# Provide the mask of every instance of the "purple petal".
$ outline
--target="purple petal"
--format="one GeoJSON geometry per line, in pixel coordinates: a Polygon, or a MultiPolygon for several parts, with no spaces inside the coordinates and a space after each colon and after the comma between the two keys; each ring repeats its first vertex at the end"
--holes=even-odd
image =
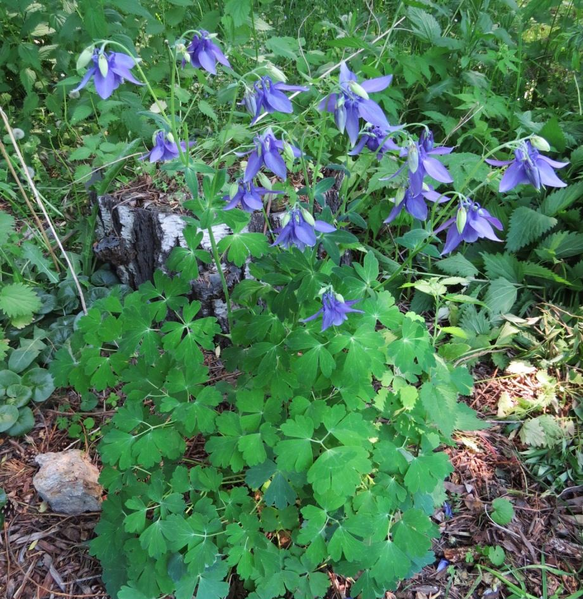
{"type": "Polygon", "coordinates": [[[446,238],[446,242],[442,251],[442,255],[449,253],[455,249],[462,241],[462,236],[458,232],[455,225],[449,228],[446,238]]]}
{"type": "Polygon", "coordinates": [[[485,159],[485,162],[490,165],[499,167],[504,166],[511,164],[515,160],[501,160],[489,159],[485,159]]]}
{"type": "Polygon", "coordinates": [[[134,67],[136,63],[135,59],[128,55],[124,53],[120,53],[114,52],[113,55],[113,60],[116,66],[120,66],[127,69],[130,69],[134,67]]]}
{"type": "Polygon", "coordinates": [[[152,163],[156,162],[162,159],[164,152],[164,148],[160,145],[156,145],[151,151],[149,155],[149,161],[152,163]]]}
{"type": "Polygon", "coordinates": [[[454,149],[453,147],[437,147],[427,152],[428,154],[435,155],[446,155],[451,153],[454,149]]]}
{"type": "Polygon", "coordinates": [[[470,218],[468,221],[471,228],[478,233],[480,237],[484,237],[491,240],[496,241],[500,241],[493,230],[491,225],[486,218],[477,214],[475,218],[470,218]]]}
{"type": "Polygon", "coordinates": [[[248,192],[243,195],[243,202],[253,210],[260,210],[263,208],[263,204],[259,197],[251,193],[248,192]]]}
{"type": "Polygon", "coordinates": [[[336,228],[332,225],[324,221],[320,220],[316,220],[314,225],[314,229],[319,232],[328,233],[330,233],[336,231],[336,228]]]}
{"type": "Polygon", "coordinates": [[[361,100],[358,104],[359,114],[364,120],[374,125],[381,127],[389,127],[388,121],[382,110],[378,104],[372,100],[361,100]]]}
{"type": "Polygon", "coordinates": [[[347,108],[346,109],[346,131],[352,144],[354,145],[358,139],[359,129],[359,124],[358,109],[354,107],[347,108]]]}
{"type": "Polygon", "coordinates": [[[404,201],[399,204],[394,206],[391,211],[388,217],[383,221],[386,225],[387,224],[391,223],[400,213],[401,212],[404,205],[404,201]]]}
{"type": "Polygon", "coordinates": [[[562,168],[568,165],[570,163],[568,162],[560,162],[553,160],[550,158],[546,156],[539,154],[537,161],[542,160],[549,164],[551,166],[556,169],[562,168]]]}
{"type": "Polygon", "coordinates": [[[338,98],[338,93],[331,93],[320,101],[318,108],[320,111],[325,110],[328,112],[333,112],[337,102],[338,98]]]}
{"type": "Polygon", "coordinates": [[[428,210],[427,206],[421,195],[411,196],[407,199],[406,204],[406,208],[409,213],[415,218],[419,220],[424,220],[427,218],[428,210]]]}
{"type": "Polygon", "coordinates": [[[293,107],[291,102],[283,92],[278,91],[274,89],[265,94],[265,99],[267,103],[273,110],[284,113],[293,113],[293,107]]]}
{"type": "Polygon", "coordinates": [[[252,181],[259,171],[263,163],[263,159],[259,156],[258,152],[254,149],[249,156],[247,166],[245,171],[244,180],[246,182],[252,181]]]}
{"type": "Polygon", "coordinates": [[[565,187],[568,185],[561,180],[560,180],[554,171],[551,165],[546,162],[537,159],[537,164],[539,168],[540,176],[542,184],[552,187],[565,187]]]}
{"type": "Polygon", "coordinates": [[[342,62],[340,66],[340,75],[339,80],[341,85],[349,82],[350,81],[356,81],[357,79],[356,75],[349,69],[345,62],[342,62]]]}
{"type": "Polygon", "coordinates": [[[109,71],[106,77],[103,77],[100,71],[96,70],[94,77],[94,81],[96,90],[98,94],[102,99],[106,99],[110,97],[113,92],[117,87],[115,74],[111,71],[109,71]]]}
{"type": "Polygon", "coordinates": [[[80,83],[73,91],[78,91],[84,88],[87,84],[96,71],[96,67],[92,67],[88,69],[80,83]]]}
{"type": "Polygon", "coordinates": [[[316,313],[304,319],[303,319],[299,321],[304,323],[307,322],[314,320],[322,314],[323,314],[323,308],[320,308],[316,313]]]}
{"type": "Polygon", "coordinates": [[[201,67],[207,71],[212,74],[216,74],[216,59],[214,54],[206,52],[205,50],[201,50],[197,56],[200,63],[201,67]]]}
{"type": "Polygon", "coordinates": [[[352,156],[359,155],[363,149],[366,144],[367,140],[367,136],[361,136],[361,137],[357,144],[349,153],[347,154],[352,156]]]}
{"type": "Polygon", "coordinates": [[[225,56],[221,50],[216,44],[209,40],[208,46],[215,58],[219,63],[225,66],[229,67],[231,66],[228,60],[225,56]]]}
{"type": "Polygon", "coordinates": [[[314,230],[309,224],[304,222],[295,226],[294,229],[295,234],[300,241],[311,247],[315,245],[317,240],[315,235],[314,230]]]}
{"type": "Polygon", "coordinates": [[[141,81],[137,80],[131,72],[124,66],[120,66],[116,64],[111,69],[112,71],[123,79],[131,82],[137,85],[145,85],[141,81]]]}
{"type": "Polygon", "coordinates": [[[363,81],[360,85],[365,91],[369,93],[382,91],[388,87],[391,83],[393,77],[394,76],[390,75],[385,76],[363,81]]]}
{"type": "Polygon", "coordinates": [[[422,161],[426,171],[429,176],[438,181],[445,183],[449,183],[454,182],[450,174],[446,168],[436,159],[431,157],[427,157],[422,161]]]}
{"type": "Polygon", "coordinates": [[[290,85],[283,83],[279,82],[273,85],[273,87],[279,90],[286,91],[294,91],[305,92],[310,91],[308,87],[294,85],[290,85]]]}
{"type": "Polygon", "coordinates": [[[525,184],[529,182],[528,178],[522,163],[513,162],[506,170],[500,182],[499,189],[500,194],[511,190],[519,184],[525,184]]]}
{"type": "Polygon", "coordinates": [[[279,154],[274,150],[264,153],[264,159],[265,165],[275,174],[284,180],[287,178],[287,169],[286,165],[284,161],[279,154]]]}

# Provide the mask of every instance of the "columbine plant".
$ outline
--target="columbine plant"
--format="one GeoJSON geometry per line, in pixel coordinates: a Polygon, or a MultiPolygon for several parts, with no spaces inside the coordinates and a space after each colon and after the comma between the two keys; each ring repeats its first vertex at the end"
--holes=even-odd
{"type": "MultiPolygon", "coordinates": [[[[107,497],[90,551],[101,560],[109,593],[116,599],[171,596],[181,599],[225,598],[235,573],[254,596],[269,599],[288,595],[301,599],[325,596],[328,586],[327,570],[352,580],[351,597],[376,598],[435,559],[430,548],[437,529],[430,517],[444,499],[443,481],[452,470],[446,454],[437,449],[456,429],[481,426],[470,409],[455,398],[471,392],[472,380],[465,369],[447,364],[435,351],[425,323],[418,314],[401,312],[389,291],[376,254],[348,230],[348,223],[364,221],[348,203],[346,186],[339,206],[330,207],[325,195],[336,181],[319,177],[329,112],[354,147],[350,155],[398,162],[394,207],[386,222],[403,222],[407,214],[426,223],[426,238],[448,229],[444,253],[482,238],[496,241],[502,223],[472,199],[481,186],[466,194],[431,187],[453,182],[451,174],[437,157],[453,150],[436,144],[426,127],[417,140],[404,126],[392,127],[378,102],[368,97],[389,87],[391,75],[360,81],[344,62],[340,65],[339,87],[318,102],[322,117],[314,124],[306,121],[310,108],[300,115],[304,138],[318,131],[316,157],[293,135],[293,103],[284,92],[305,90],[263,77],[250,88],[243,77],[243,102],[259,127],[249,134],[253,146],[226,148],[223,135],[216,161],[206,165],[188,141],[188,128],[180,114],[168,114],[147,80],[138,60],[125,52],[104,53],[108,42],[84,55],[80,66],[91,65],[78,89],[94,78],[97,93],[106,98],[125,81],[139,83],[128,70],[136,66],[165,123],[148,155],[151,161],[177,160],[193,197],[185,206],[193,211],[185,235],[189,248],[176,247],[168,263],[168,271],[125,297],[111,296],[94,305],[52,367],[58,385],[72,384],[81,393],[122,385],[125,402],[105,428],[99,448],[107,497]],[[228,346],[220,353],[228,369],[238,374],[231,381],[212,382],[204,352],[214,355],[221,328],[214,316],[200,316],[201,303],[192,299],[190,282],[198,277],[198,262],[213,258],[221,282],[228,311],[228,346]],[[265,213],[267,229],[271,226],[264,197],[273,193],[290,196],[287,210],[269,235],[244,231],[253,211],[265,213]],[[223,272],[224,257],[251,274],[233,289],[223,272]],[[341,260],[347,248],[363,250],[363,260],[341,260]],[[214,225],[227,225],[232,232],[217,242],[214,225]],[[280,179],[278,192],[271,191],[266,172],[280,179]],[[205,228],[212,256],[200,248],[205,228]],[[297,189],[289,179],[303,177],[303,188],[297,189]],[[227,163],[235,153],[245,161],[227,163]],[[277,125],[268,121],[277,111],[277,125]]],[[[531,137],[497,148],[516,147],[516,158],[504,176],[504,190],[528,179],[538,188],[552,180],[546,168],[554,163],[539,154],[531,137]]],[[[215,75],[217,63],[231,66],[211,33],[197,29],[189,46],[180,41],[173,49],[172,61],[187,63],[215,75]]],[[[170,107],[176,106],[174,71],[169,90],[170,107]]],[[[239,96],[234,98],[226,128],[231,124],[239,96]]]]}

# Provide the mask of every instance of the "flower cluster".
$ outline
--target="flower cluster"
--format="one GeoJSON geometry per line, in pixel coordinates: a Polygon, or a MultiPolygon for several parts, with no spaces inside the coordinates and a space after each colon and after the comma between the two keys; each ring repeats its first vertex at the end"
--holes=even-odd
{"type": "Polygon", "coordinates": [[[230,63],[221,50],[218,45],[213,42],[211,34],[205,30],[200,30],[194,34],[193,38],[186,50],[186,52],[193,67],[203,69],[212,74],[216,74],[216,66],[217,62],[225,66],[230,67],[230,63]]]}
{"type": "Polygon", "coordinates": [[[336,231],[334,226],[322,220],[315,220],[311,214],[305,209],[298,206],[293,206],[282,219],[281,227],[278,231],[278,236],[273,245],[278,245],[286,249],[296,246],[301,252],[307,247],[311,247],[315,246],[317,239],[316,232],[329,233],[336,231]]]}
{"type": "MultiPolygon", "coordinates": [[[[168,161],[178,158],[179,154],[179,149],[171,133],[167,133],[163,131],[157,131],[153,137],[154,147],[147,153],[139,158],[142,160],[148,158],[151,163],[157,162],[168,161]]],[[[180,142],[180,146],[183,151],[187,151],[187,144],[184,142],[180,142]]],[[[196,142],[190,141],[188,147],[192,146],[196,142]]]]}
{"type": "Polygon", "coordinates": [[[72,91],[77,92],[82,89],[93,79],[97,94],[103,99],[109,98],[116,89],[126,80],[138,85],[143,84],[135,78],[131,71],[136,64],[136,60],[127,54],[116,52],[106,52],[102,50],[94,49],[93,51],[87,50],[81,55],[77,63],[77,68],[83,68],[92,62],[93,64],[87,70],[79,85],[72,91]]]}
{"type": "Polygon", "coordinates": [[[262,210],[263,206],[262,196],[268,194],[281,194],[285,192],[281,191],[271,190],[261,187],[256,187],[252,182],[248,182],[241,178],[237,182],[233,187],[233,194],[226,195],[222,198],[229,203],[222,209],[230,210],[240,205],[241,209],[247,212],[252,212],[256,210],[262,210]]]}
{"type": "Polygon", "coordinates": [[[367,123],[384,131],[396,130],[397,128],[391,127],[384,113],[379,105],[369,98],[369,93],[382,91],[388,87],[392,80],[392,75],[385,76],[363,81],[359,84],[356,76],[343,61],[340,67],[339,91],[330,94],[322,100],[318,106],[319,110],[334,113],[335,123],[342,134],[346,130],[352,145],[356,144],[359,135],[361,118],[367,123]]]}
{"type": "Polygon", "coordinates": [[[502,160],[486,159],[487,163],[494,166],[508,166],[500,182],[499,189],[501,193],[507,192],[522,184],[532,184],[538,191],[542,186],[557,187],[566,187],[565,183],[558,178],[553,170],[565,167],[568,163],[555,161],[541,154],[532,142],[540,144],[544,149],[551,149],[543,138],[534,138],[520,143],[520,147],[516,148],[514,160],[502,160]]]}
{"type": "Polygon", "coordinates": [[[447,254],[454,250],[462,242],[473,243],[479,239],[484,238],[494,241],[501,241],[494,231],[493,227],[499,230],[503,228],[501,222],[478,203],[467,198],[460,202],[456,216],[448,220],[440,227],[435,232],[436,234],[447,229],[446,241],[442,254],[447,254]]]}
{"type": "Polygon", "coordinates": [[[296,92],[304,92],[310,89],[303,86],[290,85],[280,82],[274,83],[269,76],[264,76],[254,84],[254,89],[245,95],[242,103],[253,117],[251,124],[255,123],[259,117],[264,111],[268,113],[278,112],[285,113],[293,113],[293,107],[290,100],[283,92],[287,91],[296,92]]]}

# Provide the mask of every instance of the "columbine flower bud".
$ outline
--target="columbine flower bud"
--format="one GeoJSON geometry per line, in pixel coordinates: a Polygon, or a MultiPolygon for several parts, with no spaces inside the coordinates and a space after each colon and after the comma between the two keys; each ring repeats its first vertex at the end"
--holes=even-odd
{"type": "Polygon", "coordinates": [[[419,155],[417,146],[414,142],[409,145],[408,158],[408,163],[411,173],[417,172],[419,165],[419,155]]]}
{"type": "Polygon", "coordinates": [[[290,212],[287,212],[283,217],[281,221],[281,226],[282,228],[286,226],[290,221],[291,220],[291,216],[290,212]]]}
{"type": "Polygon", "coordinates": [[[33,178],[35,177],[35,171],[32,167],[28,166],[26,167],[30,177],[33,178]]]}
{"type": "Polygon", "coordinates": [[[459,233],[462,234],[466,224],[467,220],[467,212],[465,207],[461,206],[458,210],[456,218],[456,226],[459,233]]]}
{"type": "Polygon", "coordinates": [[[232,200],[238,192],[239,188],[238,184],[235,182],[234,182],[230,185],[229,190],[229,196],[232,200]]]}
{"type": "Polygon", "coordinates": [[[287,81],[287,77],[285,75],[281,70],[271,63],[268,63],[265,68],[265,70],[269,76],[278,81],[285,82],[287,81]]]}
{"type": "Polygon", "coordinates": [[[285,157],[289,159],[292,162],[295,158],[293,150],[291,146],[288,142],[284,141],[284,153],[285,157]]]}
{"type": "Polygon", "coordinates": [[[542,137],[537,135],[533,135],[530,139],[531,145],[535,147],[536,149],[547,152],[551,150],[550,144],[542,137]]]}
{"type": "Polygon", "coordinates": [[[100,53],[98,60],[98,67],[100,72],[103,77],[107,77],[109,67],[107,58],[105,54],[104,53],[100,53]]]}
{"type": "Polygon", "coordinates": [[[90,62],[92,58],[93,54],[93,47],[89,47],[82,51],[78,58],[76,63],[76,67],[77,71],[79,71],[86,67],[90,62]]]}
{"type": "Polygon", "coordinates": [[[271,190],[272,188],[272,184],[268,177],[262,172],[258,172],[258,178],[264,188],[271,190]]]}
{"type": "Polygon", "coordinates": [[[344,303],[345,301],[342,295],[338,293],[334,293],[335,298],[339,301],[339,302],[344,303]]]}
{"type": "Polygon", "coordinates": [[[395,205],[399,205],[404,200],[406,191],[403,187],[399,187],[395,195],[395,205]]]}
{"type": "Polygon", "coordinates": [[[315,220],[311,214],[304,208],[302,208],[302,214],[304,218],[304,219],[310,226],[314,226],[315,224],[315,220]]]}
{"type": "Polygon", "coordinates": [[[11,130],[14,137],[16,140],[20,140],[24,138],[25,136],[25,134],[23,130],[19,128],[15,128],[11,130]]]}
{"type": "Polygon", "coordinates": [[[351,91],[356,95],[366,100],[370,99],[365,89],[355,81],[350,81],[349,86],[351,91]]]}
{"type": "Polygon", "coordinates": [[[172,133],[168,133],[166,136],[167,140],[172,143],[175,143],[175,141],[174,137],[172,133]]]}
{"type": "Polygon", "coordinates": [[[73,90],[68,93],[70,99],[78,99],[80,96],[80,92],[76,90],[73,90]]]}

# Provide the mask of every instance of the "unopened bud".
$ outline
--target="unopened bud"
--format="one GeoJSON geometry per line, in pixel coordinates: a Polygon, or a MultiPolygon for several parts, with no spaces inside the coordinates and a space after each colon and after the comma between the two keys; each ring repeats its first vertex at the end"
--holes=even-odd
{"type": "Polygon", "coordinates": [[[306,209],[302,208],[302,215],[304,219],[309,225],[313,227],[315,224],[315,220],[313,217],[306,209]]]}
{"type": "Polygon", "coordinates": [[[531,144],[537,149],[543,151],[547,152],[551,150],[550,144],[542,137],[537,135],[533,135],[530,139],[531,144]]]}
{"type": "Polygon", "coordinates": [[[172,133],[170,132],[166,134],[166,139],[171,143],[175,143],[175,139],[172,133]]]}
{"type": "Polygon", "coordinates": [[[235,182],[231,184],[229,188],[229,196],[232,200],[235,197],[239,190],[239,185],[235,182]]]}
{"type": "Polygon", "coordinates": [[[295,156],[292,147],[288,142],[284,141],[284,155],[291,161],[295,160],[295,156]]]}
{"type": "Polygon", "coordinates": [[[100,72],[103,77],[107,77],[109,67],[108,65],[108,61],[106,56],[104,53],[100,53],[98,60],[98,67],[100,72]]]}
{"type": "Polygon", "coordinates": [[[356,95],[366,100],[370,99],[369,98],[368,94],[364,88],[355,81],[350,81],[349,86],[351,91],[356,95]]]}
{"type": "Polygon", "coordinates": [[[341,294],[337,293],[334,293],[335,298],[340,302],[343,303],[345,302],[344,298],[341,294]]]}
{"type": "Polygon", "coordinates": [[[419,155],[417,146],[414,142],[409,145],[408,156],[408,160],[409,170],[413,173],[417,172],[419,165],[419,155]]]}
{"type": "Polygon", "coordinates": [[[272,184],[268,177],[263,172],[259,172],[258,174],[258,178],[262,186],[267,189],[271,190],[272,188],[272,184]]]}
{"type": "Polygon", "coordinates": [[[80,96],[80,92],[77,90],[73,90],[68,93],[70,99],[78,99],[80,96]]]}
{"type": "Polygon", "coordinates": [[[265,68],[265,71],[274,79],[278,81],[284,82],[288,81],[285,75],[281,70],[271,63],[268,63],[265,68]]]}
{"type": "Polygon", "coordinates": [[[456,226],[459,233],[462,234],[466,224],[467,220],[467,212],[464,206],[461,206],[458,210],[456,218],[456,226]]]}
{"type": "Polygon", "coordinates": [[[28,166],[27,165],[27,170],[30,177],[30,178],[34,178],[35,176],[35,171],[32,167],[28,166]]]}
{"type": "Polygon", "coordinates": [[[287,212],[283,217],[281,221],[281,226],[284,227],[290,222],[291,218],[291,213],[289,212],[287,212]]]}
{"type": "Polygon", "coordinates": [[[24,138],[25,136],[25,134],[23,130],[19,128],[15,128],[11,130],[14,137],[16,140],[20,140],[24,138]]]}
{"type": "Polygon", "coordinates": [[[90,63],[92,59],[93,53],[93,47],[89,47],[82,51],[78,58],[76,63],[76,67],[77,71],[79,71],[86,67],[90,63]]]}
{"type": "Polygon", "coordinates": [[[399,187],[395,195],[395,205],[399,205],[404,200],[405,196],[405,190],[403,187],[399,187]]]}
{"type": "Polygon", "coordinates": [[[177,56],[185,53],[186,51],[186,47],[184,43],[177,43],[175,47],[176,47],[177,56]]]}

